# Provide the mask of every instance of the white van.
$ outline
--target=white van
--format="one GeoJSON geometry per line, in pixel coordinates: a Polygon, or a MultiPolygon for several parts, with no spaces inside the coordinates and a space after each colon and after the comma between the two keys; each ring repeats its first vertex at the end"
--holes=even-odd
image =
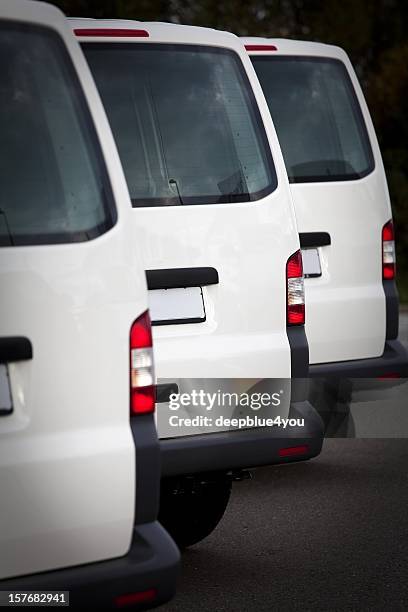
{"type": "Polygon", "coordinates": [[[69,603],[73,607],[104,609],[136,603],[151,606],[167,600],[174,593],[179,557],[176,546],[157,521],[160,468],[160,452],[155,425],[152,381],[151,336],[145,275],[129,232],[130,201],[119,158],[97,91],[82,54],[61,12],[47,4],[15,0],[3,0],[0,6],[0,181],[0,579],[1,605],[49,602],[62,605],[69,603]],[[40,598],[27,590],[47,591],[40,598]]]}
{"type": "MultiPolygon", "coordinates": [[[[162,448],[163,480],[160,519],[182,547],[204,538],[220,520],[230,495],[231,471],[253,466],[309,458],[319,453],[322,445],[321,420],[308,403],[303,385],[297,396],[290,386],[290,376],[306,377],[308,369],[308,353],[304,325],[303,278],[296,223],[284,164],[268,109],[254,70],[240,40],[232,34],[204,28],[166,24],[82,19],[70,21],[92,70],[117,143],[132,200],[134,238],[143,253],[149,287],[159,388],[158,430],[162,448]],[[184,427],[176,416],[170,417],[169,396],[198,390],[228,393],[262,387],[261,379],[273,379],[269,386],[281,391],[280,415],[287,417],[291,404],[294,413],[307,417],[306,427],[296,426],[284,431],[278,427],[237,430],[228,423],[198,426],[192,418],[210,414],[204,406],[182,409],[184,427]]],[[[217,401],[216,409],[218,417],[232,417],[237,412],[217,401]]]]}
{"type": "Polygon", "coordinates": [[[395,280],[395,255],[392,213],[381,155],[371,118],[355,73],[346,53],[340,48],[324,44],[280,39],[244,38],[244,43],[253,63],[267,100],[280,142],[289,178],[303,250],[307,309],[306,328],[310,352],[310,375],[318,377],[356,378],[361,377],[395,378],[408,376],[408,355],[398,339],[398,297],[395,280]]]}

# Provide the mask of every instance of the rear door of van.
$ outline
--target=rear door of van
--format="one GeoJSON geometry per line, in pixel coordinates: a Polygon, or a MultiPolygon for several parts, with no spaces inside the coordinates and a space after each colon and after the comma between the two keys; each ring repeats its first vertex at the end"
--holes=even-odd
{"type": "Polygon", "coordinates": [[[151,295],[150,302],[155,334],[157,373],[160,378],[289,378],[291,374],[291,351],[286,330],[286,266],[288,258],[299,248],[296,224],[282,158],[267,106],[255,74],[239,40],[231,35],[204,29],[161,24],[141,24],[122,22],[81,21],[72,21],[96,81],[118,145],[134,209],[134,235],[143,253],[151,295]]]}
{"type": "Polygon", "coordinates": [[[346,54],[339,48],[321,44],[280,40],[244,39],[263,89],[278,133],[288,173],[304,255],[305,287],[308,312],[306,327],[309,341],[311,364],[377,357],[383,353],[386,334],[386,303],[383,286],[382,257],[382,231],[392,216],[383,166],[373,126],[356,76],[346,54]]]}

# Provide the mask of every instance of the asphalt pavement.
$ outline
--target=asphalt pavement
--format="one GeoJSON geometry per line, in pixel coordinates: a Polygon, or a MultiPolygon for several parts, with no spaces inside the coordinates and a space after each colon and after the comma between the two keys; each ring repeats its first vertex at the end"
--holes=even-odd
{"type": "MultiPolygon", "coordinates": [[[[373,390],[353,391],[352,401],[349,405],[351,414],[350,429],[350,437],[371,438],[408,438],[408,379],[402,379],[398,385],[390,389],[385,380],[380,383],[384,387],[381,391],[377,388],[373,390]]],[[[408,348],[408,309],[404,308],[400,314],[399,338],[408,348]]]]}
{"type": "MultiPolygon", "coordinates": [[[[221,523],[209,538],[183,553],[181,574],[177,595],[173,601],[160,608],[160,612],[208,612],[334,611],[388,610],[405,612],[408,608],[408,439],[326,439],[321,456],[308,462],[254,470],[252,480],[234,484],[231,502],[221,523]]],[[[400,338],[408,342],[408,311],[401,317],[400,338]]]]}

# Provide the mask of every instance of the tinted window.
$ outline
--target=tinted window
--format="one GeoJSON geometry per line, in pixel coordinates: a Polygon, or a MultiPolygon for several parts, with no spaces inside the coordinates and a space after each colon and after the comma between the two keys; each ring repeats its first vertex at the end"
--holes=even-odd
{"type": "Polygon", "coordinates": [[[360,178],[371,172],[374,166],[373,156],[361,111],[350,79],[343,63],[337,60],[303,57],[251,57],[264,91],[279,138],[290,182],[298,182],[348,180],[360,178]]]}
{"type": "Polygon", "coordinates": [[[115,213],[105,171],[91,123],[71,61],[65,47],[57,34],[46,28],[4,24],[0,25],[0,177],[0,244],[4,246],[89,240],[110,228],[115,221],[115,213]]]}
{"type": "Polygon", "coordinates": [[[251,88],[239,57],[232,51],[200,46],[157,44],[97,44],[83,46],[101,94],[115,136],[134,206],[147,206],[250,201],[264,196],[276,187],[276,178],[265,133],[251,88]]]}

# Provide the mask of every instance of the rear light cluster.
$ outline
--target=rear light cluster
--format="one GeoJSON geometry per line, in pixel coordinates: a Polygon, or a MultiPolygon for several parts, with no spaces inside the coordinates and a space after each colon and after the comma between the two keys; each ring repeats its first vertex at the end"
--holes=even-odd
{"type": "Polygon", "coordinates": [[[155,386],[151,323],[148,310],[133,323],[130,333],[130,408],[131,414],[136,415],[154,412],[155,406],[155,386]]]}
{"type": "Polygon", "coordinates": [[[287,288],[287,325],[305,325],[305,300],[304,285],[303,268],[301,251],[299,250],[288,259],[286,268],[287,288]]]}
{"type": "Polygon", "coordinates": [[[393,223],[391,219],[389,222],[385,224],[382,230],[382,259],[383,279],[388,280],[395,279],[396,273],[395,239],[393,223]]]}

